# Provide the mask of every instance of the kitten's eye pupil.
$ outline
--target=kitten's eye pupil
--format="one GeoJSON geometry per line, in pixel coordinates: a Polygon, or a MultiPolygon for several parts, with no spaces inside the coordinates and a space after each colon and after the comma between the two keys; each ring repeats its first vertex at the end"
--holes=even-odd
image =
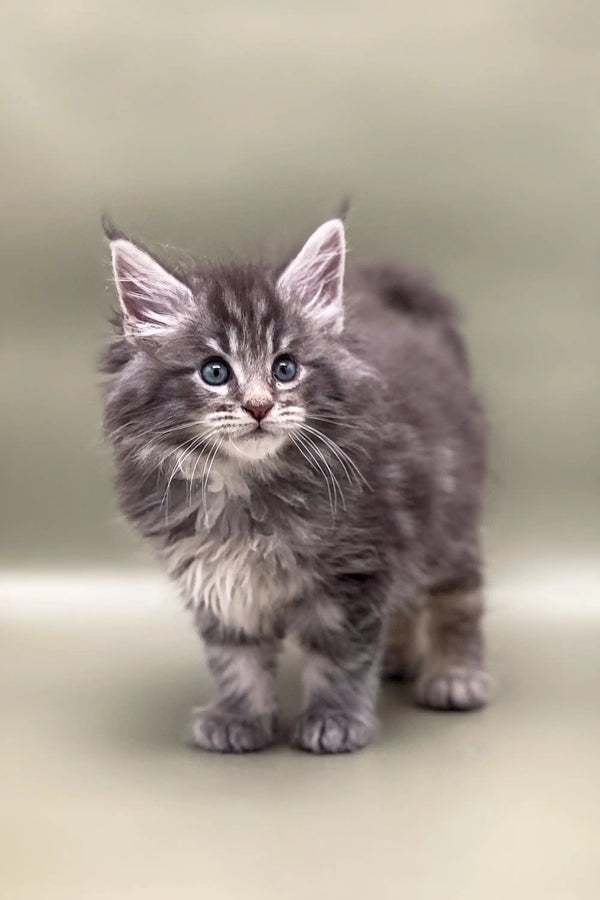
{"type": "Polygon", "coordinates": [[[220,359],[214,359],[205,363],[200,370],[201,377],[207,384],[215,386],[225,384],[229,379],[230,375],[230,371],[226,362],[220,359]]]}
{"type": "Polygon", "coordinates": [[[296,377],[297,371],[296,363],[289,357],[285,356],[281,356],[274,362],[272,371],[274,376],[278,381],[285,382],[291,381],[296,377]]]}

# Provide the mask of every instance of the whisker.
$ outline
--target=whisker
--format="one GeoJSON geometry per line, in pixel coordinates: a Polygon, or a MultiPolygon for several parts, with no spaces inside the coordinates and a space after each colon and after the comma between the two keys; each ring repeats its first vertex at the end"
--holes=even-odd
{"type": "MultiPolygon", "coordinates": [[[[166,503],[165,518],[165,522],[168,518],[169,508],[168,501],[172,482],[178,472],[183,474],[183,465],[190,455],[198,449],[212,437],[215,432],[213,431],[192,440],[191,445],[177,461],[171,472],[161,501],[160,508],[166,503]]],[[[181,450],[177,448],[168,454],[173,455],[181,450]]],[[[191,488],[189,492],[188,502],[191,506],[191,488]]],[[[196,466],[202,457],[199,455],[196,466]]]]}
{"type": "Polygon", "coordinates": [[[353,429],[360,429],[362,432],[367,427],[362,423],[359,425],[338,419],[331,418],[314,414],[308,414],[308,421],[316,421],[323,422],[337,426],[353,429]]]}
{"type": "MultiPolygon", "coordinates": [[[[191,476],[189,480],[189,500],[191,505],[192,493],[196,470],[201,459],[204,457],[200,454],[194,465],[191,476]]],[[[212,450],[212,440],[217,434],[216,441],[219,441],[219,448],[223,441],[223,438],[219,438],[219,430],[215,429],[209,434],[207,439],[210,443],[207,458],[210,458],[212,450]]],[[[201,490],[203,485],[201,481],[201,490]]],[[[205,493],[203,498],[205,502],[205,493]]]]}
{"type": "Polygon", "coordinates": [[[311,446],[325,465],[329,474],[335,489],[339,492],[342,507],[345,511],[347,507],[346,506],[345,496],[341,485],[331,466],[329,461],[323,452],[308,435],[304,434],[303,439],[309,442],[311,446]]]}
{"type": "Polygon", "coordinates": [[[129,423],[125,424],[110,432],[111,438],[119,438],[123,432],[132,438],[139,439],[149,436],[160,437],[184,429],[200,427],[206,424],[201,420],[191,422],[181,423],[159,430],[152,428],[147,429],[141,432],[131,428],[129,423]]]}
{"type": "Polygon", "coordinates": [[[337,443],[317,429],[305,424],[300,429],[306,430],[324,442],[335,456],[337,457],[349,481],[351,481],[351,472],[354,473],[355,477],[364,483],[367,488],[372,489],[360,470],[356,464],[342,448],[337,443]]]}
{"type": "Polygon", "coordinates": [[[324,469],[320,461],[323,457],[316,447],[305,436],[301,437],[298,433],[295,437],[298,442],[296,445],[300,450],[300,444],[306,452],[305,457],[307,453],[310,457],[309,462],[312,460],[315,466],[322,475],[326,486],[332,517],[334,520],[337,510],[337,498],[335,477],[328,466],[324,469]],[[331,487],[328,476],[328,472],[331,479],[331,487]],[[313,449],[316,454],[316,459],[313,453],[313,449]]]}

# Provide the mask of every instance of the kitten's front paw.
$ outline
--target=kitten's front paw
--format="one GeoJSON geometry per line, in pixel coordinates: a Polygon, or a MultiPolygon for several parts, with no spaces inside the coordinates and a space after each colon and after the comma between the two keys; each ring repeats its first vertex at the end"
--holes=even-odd
{"type": "Polygon", "coordinates": [[[356,719],[343,712],[333,709],[325,709],[317,711],[306,711],[297,719],[292,735],[292,744],[300,749],[317,754],[323,754],[351,752],[361,748],[368,744],[374,734],[374,723],[356,719]]]}
{"type": "Polygon", "coordinates": [[[193,740],[196,745],[206,750],[227,753],[242,753],[260,750],[272,744],[275,739],[276,719],[274,715],[242,718],[224,714],[216,710],[198,710],[195,714],[192,725],[193,740]]]}
{"type": "Polygon", "coordinates": [[[452,667],[447,670],[436,673],[424,673],[416,686],[416,701],[422,706],[439,710],[448,710],[465,711],[479,708],[488,701],[490,689],[490,680],[488,675],[482,670],[463,667],[452,667]]]}

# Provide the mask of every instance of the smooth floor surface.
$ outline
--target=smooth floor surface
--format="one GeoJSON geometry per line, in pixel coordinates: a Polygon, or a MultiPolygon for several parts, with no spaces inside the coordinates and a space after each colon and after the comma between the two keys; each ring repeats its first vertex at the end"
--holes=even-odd
{"type": "MultiPolygon", "coordinates": [[[[36,591],[35,581],[5,583],[0,609],[2,741],[0,755],[3,797],[0,809],[0,897],[7,900],[118,900],[122,898],[248,900],[323,898],[395,898],[595,900],[600,890],[600,597],[589,568],[546,579],[532,577],[492,590],[488,626],[491,668],[496,682],[496,699],[483,713],[441,714],[414,709],[406,687],[386,685],[381,698],[381,734],[373,746],[354,756],[316,758],[281,746],[257,755],[227,757],[195,751],[185,742],[189,709],[207,700],[209,688],[200,647],[184,614],[158,583],[151,588],[147,577],[90,581],[88,603],[68,609],[84,581],[53,582],[54,600],[47,585],[36,591]]],[[[281,680],[283,708],[288,717],[297,705],[299,658],[293,648],[285,655],[281,680]]]]}

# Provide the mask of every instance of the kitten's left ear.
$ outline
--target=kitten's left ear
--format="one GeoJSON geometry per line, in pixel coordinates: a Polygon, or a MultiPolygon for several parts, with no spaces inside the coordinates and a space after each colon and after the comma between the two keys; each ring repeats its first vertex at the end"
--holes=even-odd
{"type": "Polygon", "coordinates": [[[158,340],[168,335],[194,311],[193,295],[189,288],[163,268],[154,258],[127,239],[118,238],[110,241],[114,278],[123,314],[124,330],[127,338],[134,341],[138,338],[158,340]]]}
{"type": "Polygon", "coordinates": [[[280,276],[277,287],[284,297],[298,300],[304,313],[310,316],[313,322],[334,334],[340,334],[343,328],[344,318],[342,298],[345,261],[345,239],[343,222],[336,218],[323,224],[313,233],[299,253],[280,276]]]}

